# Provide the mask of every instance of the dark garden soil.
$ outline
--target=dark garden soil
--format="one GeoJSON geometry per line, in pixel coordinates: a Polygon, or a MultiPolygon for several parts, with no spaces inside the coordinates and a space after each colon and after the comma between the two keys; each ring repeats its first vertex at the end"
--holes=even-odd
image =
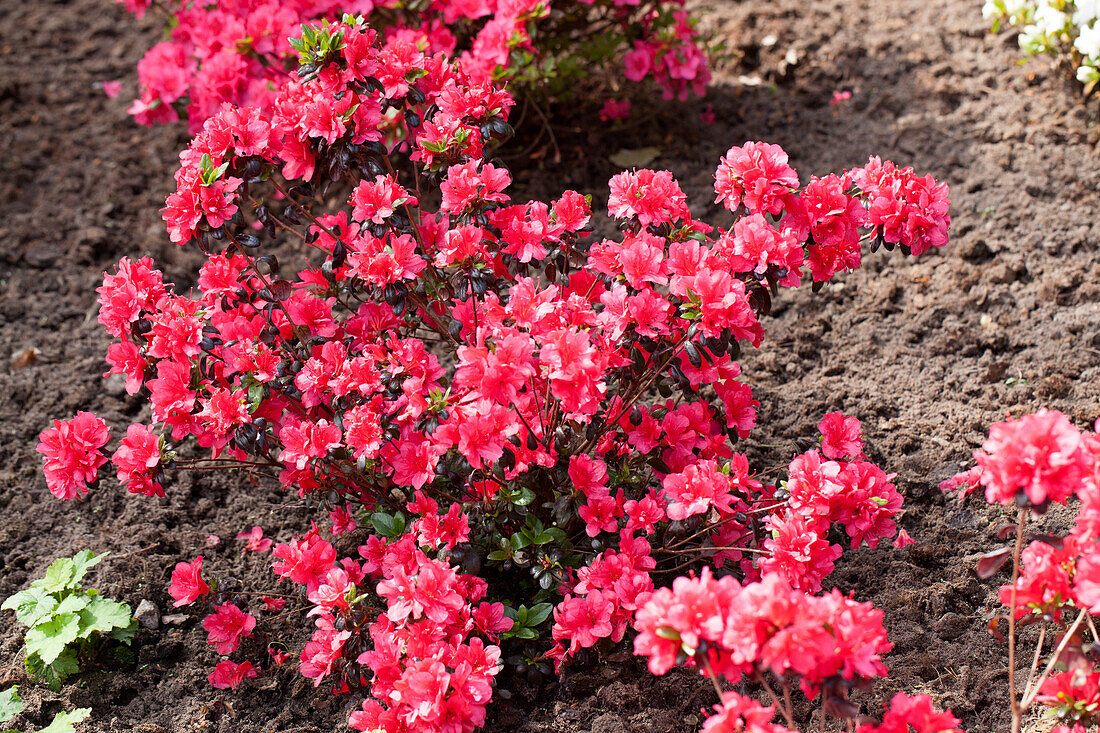
{"type": "MultiPolygon", "coordinates": [[[[746,448],[760,470],[777,467],[827,410],[841,409],[862,419],[873,459],[896,474],[909,508],[901,523],[918,544],[849,553],[830,581],[883,609],[892,641],[891,678],[858,699],[869,713],[896,690],[927,692],[962,718],[966,730],[990,733],[1007,729],[1005,650],[986,630],[1003,576],[981,582],[972,571],[976,555],[995,547],[1000,512],[943,498],[936,485],[968,463],[991,421],[1047,406],[1062,410],[1083,428],[1100,417],[1100,220],[1095,216],[1100,175],[1095,106],[1082,105],[1076,89],[1044,60],[1018,66],[1014,38],[989,36],[977,0],[783,0],[738,4],[713,0],[696,8],[730,51],[709,97],[717,124],[699,121],[704,104],[664,104],[637,93],[633,121],[599,130],[592,115],[556,131],[563,162],[554,165],[549,137],[533,145],[546,167],[518,176],[527,193],[548,198],[567,186],[606,196],[606,180],[618,169],[605,157],[621,149],[654,146],[686,189],[696,215],[713,221],[712,171],[728,146],[757,138],[783,145],[803,177],[861,164],[874,153],[951,183],[954,221],[951,246],[915,260],[884,252],[867,257],[865,268],[814,296],[805,290],[778,298],[763,347],[742,360],[761,405],[759,427],[746,448]],[[835,90],[851,90],[852,99],[830,106],[835,90]]],[[[128,495],[107,481],[85,501],[60,504],[46,491],[34,445],[50,419],[92,409],[116,426],[145,416],[139,398],[127,398],[120,382],[100,380],[107,340],[95,320],[95,291],[103,270],[124,254],[151,253],[178,285],[190,285],[195,259],[167,242],[157,211],[168,191],[183,130],[138,128],[124,113],[135,86],[134,64],[158,36],[153,18],[137,23],[111,0],[1,1],[0,9],[0,450],[0,599],[22,588],[55,558],[86,548],[113,553],[92,577],[102,592],[135,605],[147,598],[169,614],[168,577],[175,563],[203,553],[218,575],[255,588],[272,578],[261,557],[242,558],[236,532],[257,524],[281,539],[309,525],[310,510],[274,489],[186,475],[173,482],[164,501],[128,495]],[[110,101],[97,84],[122,79],[123,95],[110,101]]],[[[240,695],[213,690],[205,678],[216,660],[193,616],[138,633],[132,669],[84,673],[55,694],[26,681],[18,654],[23,632],[7,614],[0,625],[0,689],[19,682],[30,705],[18,724],[43,726],[57,709],[92,707],[89,731],[230,731],[294,733],[343,730],[352,698],[316,691],[289,667],[268,669],[240,695]]],[[[511,682],[512,698],[493,709],[491,731],[694,731],[715,696],[703,679],[683,674],[657,680],[622,653],[537,688],[511,682]]],[[[272,627],[272,639],[300,650],[305,627],[298,616],[272,627]]],[[[246,648],[262,658],[263,639],[246,648]]],[[[808,704],[799,713],[816,729],[808,704]]]]}

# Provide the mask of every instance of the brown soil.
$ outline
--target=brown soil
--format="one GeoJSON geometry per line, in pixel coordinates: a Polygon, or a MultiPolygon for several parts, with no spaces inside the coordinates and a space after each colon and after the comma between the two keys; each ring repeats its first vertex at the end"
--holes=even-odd
{"type": "MultiPolygon", "coordinates": [[[[1007,728],[1005,650],[985,630],[1004,576],[981,582],[972,572],[975,555],[994,547],[1000,514],[976,502],[946,501],[935,486],[967,463],[991,421],[1046,406],[1063,410],[1083,428],[1100,417],[1100,266],[1095,259],[1100,226],[1093,214],[1100,174],[1093,109],[1043,60],[1018,67],[1013,38],[989,36],[975,0],[791,0],[738,4],[713,0],[696,8],[732,52],[709,96],[718,124],[699,122],[702,104],[662,105],[638,94],[635,120],[616,130],[562,129],[558,136],[564,163],[522,176],[527,191],[546,197],[568,186],[599,194],[615,167],[603,156],[624,147],[658,146],[702,219],[718,216],[709,185],[718,157],[731,145],[755,138],[782,144],[803,176],[861,164],[873,153],[936,175],[952,185],[953,243],[916,260],[884,253],[867,257],[866,268],[815,296],[803,291],[779,299],[764,346],[742,362],[763,407],[749,450],[760,469],[778,464],[826,411],[840,408],[863,419],[872,457],[896,473],[909,508],[901,524],[919,543],[901,551],[886,547],[849,554],[831,581],[884,609],[892,641],[891,678],[860,699],[868,713],[896,690],[928,692],[962,718],[966,730],[992,733],[1007,728]],[[834,90],[852,90],[852,100],[829,106],[834,90]]],[[[139,129],[125,115],[139,57],[158,37],[152,18],[138,24],[110,0],[0,3],[0,356],[0,510],[0,598],[21,588],[56,558],[86,548],[113,553],[92,577],[105,593],[134,604],[148,598],[165,611],[171,566],[200,552],[225,576],[255,586],[271,575],[260,558],[241,558],[235,533],[256,524],[281,537],[306,526],[310,513],[271,489],[183,476],[160,501],[130,496],[106,484],[82,502],[60,505],[46,491],[33,445],[51,419],[90,409],[117,425],[143,417],[142,403],[100,376],[107,341],[95,321],[95,290],[103,270],[122,254],[152,253],[178,285],[191,284],[193,258],[168,244],[158,216],[184,134],[179,128],[139,129]],[[109,101],[95,85],[114,78],[124,81],[124,95],[109,101]],[[8,367],[7,356],[37,348],[33,364],[8,367]]],[[[42,726],[58,708],[92,707],[91,731],[343,731],[351,699],[314,690],[288,668],[267,670],[244,694],[224,694],[205,683],[215,659],[194,619],[137,635],[135,669],[95,671],[75,678],[57,695],[26,682],[18,655],[23,631],[8,619],[0,627],[0,688],[20,682],[30,707],[19,723],[42,726]]],[[[701,679],[682,674],[655,680],[625,654],[532,691],[521,685],[493,713],[490,729],[537,732],[692,731],[714,696],[701,679]]],[[[304,626],[296,620],[271,629],[272,637],[300,649],[304,626]]]]}

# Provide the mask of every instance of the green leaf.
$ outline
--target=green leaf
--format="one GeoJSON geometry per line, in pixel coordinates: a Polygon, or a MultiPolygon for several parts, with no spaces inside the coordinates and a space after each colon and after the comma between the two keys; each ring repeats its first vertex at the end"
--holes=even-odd
{"type": "Polygon", "coordinates": [[[86,608],[80,614],[80,636],[85,637],[92,632],[106,633],[116,628],[123,628],[129,625],[132,619],[131,609],[127,604],[110,600],[102,597],[94,597],[86,608]]]}
{"type": "Polygon", "coordinates": [[[67,677],[79,673],[79,664],[75,648],[67,648],[63,653],[58,656],[56,660],[47,668],[52,675],[56,677],[59,681],[67,677]]]}
{"type": "Polygon", "coordinates": [[[531,607],[528,611],[526,625],[536,627],[540,625],[548,619],[554,607],[549,603],[540,603],[531,607]]]}
{"type": "Polygon", "coordinates": [[[661,154],[661,149],[654,147],[646,147],[637,149],[622,149],[618,153],[611,155],[609,159],[614,165],[624,168],[643,168],[656,160],[661,154]]]}
{"type": "Polygon", "coordinates": [[[91,711],[89,708],[79,708],[71,712],[59,712],[50,725],[46,728],[42,729],[39,733],[73,733],[75,730],[75,725],[85,720],[90,715],[91,711]]]}
{"type": "Polygon", "coordinates": [[[18,686],[14,686],[0,693],[0,722],[8,722],[21,712],[25,706],[18,694],[18,686]]]}
{"type": "Polygon", "coordinates": [[[53,615],[68,613],[76,613],[87,607],[91,601],[88,595],[80,593],[74,593],[64,598],[53,612],[53,615]]]}
{"type": "Polygon", "coordinates": [[[75,565],[71,558],[60,558],[50,565],[44,577],[32,582],[31,588],[40,588],[50,593],[58,593],[75,587],[74,576],[75,565]]]}
{"type": "Polygon", "coordinates": [[[110,638],[114,639],[126,645],[130,645],[136,633],[138,627],[136,620],[132,620],[128,626],[115,629],[109,633],[110,638]]]}
{"type": "Polygon", "coordinates": [[[6,610],[14,610],[18,621],[27,626],[35,626],[38,622],[47,618],[51,615],[58,604],[56,599],[42,588],[33,587],[15,594],[6,600],[1,609],[6,610]]]}
{"type": "Polygon", "coordinates": [[[510,502],[516,506],[526,506],[532,503],[536,497],[533,491],[525,486],[522,486],[504,495],[510,502]]]}
{"type": "Polygon", "coordinates": [[[73,563],[73,580],[74,584],[82,580],[89,570],[108,556],[107,552],[97,555],[87,550],[79,551],[72,559],[73,563]]]}
{"type": "Polygon", "coordinates": [[[45,665],[51,664],[64,651],[65,647],[76,639],[80,630],[80,617],[74,613],[57,615],[35,626],[27,632],[25,641],[28,657],[35,655],[45,665]]]}
{"type": "Polygon", "coordinates": [[[393,517],[385,513],[378,512],[372,515],[371,520],[372,525],[378,533],[388,538],[395,537],[394,528],[394,524],[393,517]]]}
{"type": "Polygon", "coordinates": [[[406,527],[406,519],[402,512],[398,511],[391,515],[383,512],[379,512],[372,515],[371,522],[377,532],[390,539],[394,539],[404,534],[406,527]]]}

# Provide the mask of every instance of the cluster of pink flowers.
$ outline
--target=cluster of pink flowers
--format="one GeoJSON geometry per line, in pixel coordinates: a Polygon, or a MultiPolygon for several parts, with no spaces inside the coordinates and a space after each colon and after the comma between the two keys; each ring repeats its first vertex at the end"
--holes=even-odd
{"type": "Polygon", "coordinates": [[[53,427],[42,432],[36,450],[45,457],[44,471],[48,487],[57,498],[66,500],[87,494],[89,485],[97,481],[99,469],[109,461],[102,450],[109,440],[109,428],[103,420],[88,412],[82,411],[66,421],[55,420],[53,427]]]}
{"type": "Polygon", "coordinates": [[[874,549],[882,538],[894,537],[896,533],[896,517],[902,507],[902,498],[891,480],[895,477],[863,458],[861,428],[858,420],[831,412],[819,424],[822,435],[821,451],[812,450],[792,460],[785,486],[789,499],[785,508],[767,517],[765,522],[773,537],[764,543],[772,554],[760,562],[761,570],[779,572],[801,591],[816,592],[821,589],[821,580],[832,571],[835,559],[841,555],[842,547],[828,543],[829,528],[835,523],[843,524],[854,549],[864,542],[874,549]]]}
{"type": "MultiPolygon", "coordinates": [[[[37,450],[46,457],[44,469],[50,491],[57,497],[64,500],[73,499],[87,493],[89,484],[98,480],[98,470],[109,462],[104,448],[110,439],[109,429],[105,422],[91,413],[80,412],[68,421],[55,421],[53,427],[42,432],[37,450]]],[[[158,480],[162,455],[158,439],[146,425],[130,425],[119,446],[110,457],[110,463],[116,468],[118,481],[132,492],[153,496],[164,496],[158,480]]]]}
{"type": "MultiPolygon", "coordinates": [[[[1020,555],[1014,583],[1000,587],[1000,599],[1021,624],[1043,621],[1066,627],[1076,616],[1078,625],[1086,617],[1100,615],[1100,434],[1078,430],[1063,413],[1042,409],[1034,414],[991,425],[989,437],[974,455],[977,466],[943,483],[944,490],[962,489],[963,496],[979,486],[984,486],[986,501],[1020,508],[1016,530],[1026,539],[1025,526],[1029,513],[1044,513],[1051,503],[1064,504],[1076,498],[1077,514],[1074,529],[1065,537],[1041,537],[1028,542],[1020,555]]],[[[1100,667],[1081,636],[1067,629],[1060,645],[1062,662],[1069,670],[1046,678],[1034,700],[1056,709],[1060,718],[1074,723],[1073,731],[1100,723],[1100,708],[1097,691],[1100,667]]],[[[1005,562],[1011,555],[1011,547],[993,554],[1005,562]]]]}
{"type": "Polygon", "coordinates": [[[980,482],[986,489],[986,498],[991,503],[1031,505],[1041,506],[1049,502],[1064,504],[1069,497],[1077,491],[1092,468],[1092,455],[1085,445],[1083,436],[1063,414],[1046,410],[1015,420],[991,425],[989,438],[974,456],[980,471],[980,482]]]}
{"type": "MultiPolygon", "coordinates": [[[[733,212],[741,208],[760,217],[748,217],[757,232],[750,239],[749,257],[781,264],[789,256],[791,238],[797,243],[808,240],[804,256],[815,283],[831,279],[837,272],[859,268],[861,260],[861,227],[870,230],[866,236],[889,248],[898,245],[915,255],[945,244],[950,223],[948,187],[929,176],[918,177],[911,167],[902,169],[872,156],[866,166],[823,178],[815,177],[799,192],[798,178],[781,147],[764,143],[750,143],[730,150],[722,160],[716,178],[717,201],[733,212]],[[764,215],[783,216],[778,228],[769,225],[764,215]]],[[[796,273],[802,259],[789,261],[796,273]]]]}
{"type": "Polygon", "coordinates": [[[765,575],[761,580],[741,586],[731,575],[715,579],[706,567],[699,578],[678,578],[671,588],[657,589],[636,615],[635,653],[648,657],[649,671],[660,676],[678,664],[698,665],[734,682],[757,667],[767,669],[780,676],[790,670],[799,676],[803,690],[813,697],[826,679],[837,675],[850,685],[885,674],[886,668],[880,657],[891,649],[882,624],[882,612],[865,603],[858,603],[835,590],[823,596],[812,596],[797,590],[776,574],[765,575]]]}
{"type": "Polygon", "coordinates": [[[625,77],[632,81],[640,81],[651,75],[661,88],[665,99],[677,98],[685,101],[691,93],[702,97],[711,77],[708,67],[708,59],[697,30],[684,10],[667,10],[663,13],[654,13],[645,18],[643,38],[634,41],[633,48],[624,55],[625,77]]]}
{"type": "MultiPolygon", "coordinates": [[[[636,0],[474,0],[441,0],[398,9],[398,0],[221,0],[197,4],[184,0],[169,0],[155,10],[169,14],[168,38],[151,48],[137,66],[141,94],[129,110],[138,122],[149,125],[188,119],[193,134],[226,103],[270,110],[278,103],[278,88],[290,80],[301,55],[290,40],[302,35],[302,26],[338,22],[346,12],[366,19],[402,48],[396,57],[441,53],[456,60],[468,76],[479,84],[516,78],[521,83],[540,80],[551,66],[567,68],[580,61],[594,67],[605,62],[604,57],[585,59],[585,45],[563,46],[562,36],[579,28],[600,28],[604,43],[609,39],[624,53],[625,76],[635,82],[651,77],[668,97],[686,98],[690,90],[701,96],[710,77],[702,40],[679,0],[661,0],[642,9],[636,0]],[[633,50],[626,51],[628,39],[633,39],[633,50]]],[[[118,0],[140,17],[150,8],[150,0],[118,0]]]]}
{"type": "Polygon", "coordinates": [[[605,550],[578,572],[563,601],[556,607],[553,635],[558,644],[550,655],[559,661],[603,638],[620,641],[641,603],[654,587],[650,572],[656,566],[651,545],[642,534],[652,534],[659,523],[709,517],[710,532],[711,564],[719,571],[731,565],[748,581],[774,575],[801,592],[817,592],[843,550],[826,539],[834,523],[846,527],[853,549],[863,543],[876,548],[880,539],[898,536],[895,520],[903,502],[889,475],[863,458],[861,425],[857,419],[832,412],[821,421],[822,448],[828,461],[815,449],[795,458],[788,467],[787,501],[777,501],[775,486],[765,486],[751,476],[745,455],[731,454],[727,463],[708,459],[685,463],[673,451],[663,454],[665,464],[676,467],[663,477],[661,490],[625,502],[621,493],[614,497],[607,486],[608,466],[601,460],[578,455],[570,458],[569,477],[586,501],[578,510],[590,537],[618,532],[618,548],[605,550]],[[754,540],[752,516],[771,533],[751,553],[743,552],[754,540]]]}
{"type": "MultiPolygon", "coordinates": [[[[500,669],[497,635],[513,626],[500,603],[483,602],[488,586],[480,577],[459,573],[436,553],[447,546],[418,540],[415,528],[391,544],[374,537],[358,550],[362,561],[346,558],[337,563],[335,549],[314,531],[286,545],[276,545],[274,555],[281,560],[272,565],[277,574],[305,586],[317,627],[301,654],[301,673],[318,684],[335,673],[346,688],[369,685],[371,696],[351,717],[350,724],[355,730],[414,731],[470,731],[483,723],[494,677],[500,669]],[[368,581],[374,584],[374,593],[387,607],[370,624],[365,613],[368,581]]],[[[426,511],[421,523],[439,519],[429,501],[414,507],[426,511]]]]}
{"type": "MultiPolygon", "coordinates": [[[[431,538],[427,526],[462,525],[465,519],[437,515],[437,505],[422,495],[408,510],[424,512],[410,530],[393,543],[376,537],[358,549],[360,559],[338,558],[335,548],[316,530],[272,549],[274,573],[305,588],[316,628],[300,654],[300,673],[318,686],[326,679],[338,678],[340,689],[367,688],[371,695],[349,719],[352,729],[395,733],[407,731],[470,731],[484,723],[486,706],[491,698],[493,679],[500,669],[499,635],[514,626],[501,603],[483,601],[489,585],[480,577],[459,573],[439,554],[465,538],[463,530],[431,538]],[[373,604],[382,601],[387,607],[380,613],[373,604]]],[[[256,627],[256,619],[230,601],[214,607],[201,624],[219,655],[232,655],[256,627]]],[[[201,578],[202,557],[177,565],[169,591],[178,606],[191,605],[209,592],[210,586],[201,578]]],[[[210,674],[210,683],[217,688],[236,688],[245,679],[259,675],[252,663],[223,660],[210,674]]],[[[241,536],[253,547],[263,530],[258,527],[241,536]]],[[[267,650],[276,664],[283,664],[288,656],[275,648],[267,650]]],[[[283,607],[264,597],[269,612],[283,607]]]]}
{"type": "MultiPolygon", "coordinates": [[[[716,578],[705,568],[699,578],[676,578],[671,588],[662,588],[652,593],[636,614],[634,649],[638,655],[648,657],[649,670],[659,676],[680,665],[699,667],[701,673],[736,685],[746,674],[758,680],[770,672],[787,692],[792,674],[809,698],[821,693],[833,702],[834,711],[848,705],[846,691],[886,672],[881,656],[892,649],[882,623],[883,613],[867,603],[859,603],[835,590],[823,596],[813,596],[795,589],[777,574],[766,574],[761,580],[743,585],[731,576],[716,578]]],[[[860,725],[860,733],[943,733],[956,730],[958,722],[951,714],[934,712],[929,696],[910,697],[896,696],[880,725],[860,725]]],[[[790,729],[772,722],[776,706],[766,707],[736,692],[725,692],[713,715],[703,725],[706,733],[787,733],[790,729]]],[[[785,692],[783,704],[790,724],[789,696],[785,692]]]]}
{"type": "Polygon", "coordinates": [[[382,577],[376,588],[378,595],[387,601],[387,611],[367,628],[374,648],[359,655],[357,662],[372,670],[371,697],[350,717],[351,728],[363,731],[470,731],[484,723],[485,709],[492,696],[492,680],[501,668],[499,647],[494,643],[499,633],[510,629],[514,622],[504,614],[503,604],[483,601],[488,585],[479,577],[459,573],[445,562],[427,557],[410,534],[385,548],[371,547],[367,557],[373,575],[382,577]]]}
{"type": "MultiPolygon", "coordinates": [[[[821,421],[822,446],[795,458],[779,486],[760,482],[734,444],[753,430],[758,405],[737,361],[742,344],[759,346],[773,294],[802,283],[806,266],[817,283],[858,265],[860,241],[894,233],[914,252],[926,220],[947,227],[945,186],[912,199],[913,172],[895,171],[893,188],[877,163],[801,186],[782,149],[759,142],[731,148],[715,173],[715,193],[736,216],[728,230],[694,220],[679,182],[668,171],[630,170],[611,179],[608,207],[620,234],[594,237],[590,199],[571,190],[548,202],[512,200],[509,171],[487,160],[491,144],[507,134],[511,95],[397,32],[384,37],[354,18],[310,31],[303,77],[277,86],[269,106],[218,109],[186,149],[163,214],[173,241],[200,245],[206,254],[194,293],[176,294],[150,259],[123,259],[99,289],[100,321],[116,341],[107,352],[110,373],[126,375],[128,392],[147,394],[154,424],[130,427],[110,463],[130,492],[161,496],[163,470],[235,467],[272,477],[325,512],[334,535],[362,526],[375,530],[356,558],[341,558],[318,528],[290,542],[271,542],[258,527],[241,535],[243,551],[272,552],[274,573],[302,587],[316,629],[300,655],[301,674],[372,694],[351,724],[363,730],[467,730],[481,723],[499,661],[498,638],[507,633],[536,593],[546,612],[513,633],[532,640],[549,625],[553,643],[542,659],[562,663],[579,649],[623,638],[656,592],[654,571],[691,555],[748,583],[775,584],[794,599],[818,590],[842,548],[827,541],[832,525],[843,527],[854,547],[894,537],[901,499],[886,472],[864,459],[860,421],[834,412],[821,421]],[[274,240],[312,251],[298,268],[262,249],[274,240]],[[889,231],[866,207],[896,194],[889,231]],[[210,456],[184,459],[175,448],[190,438],[210,456]]],[[[48,487],[61,498],[76,498],[107,464],[105,423],[85,412],[42,433],[48,487]]],[[[253,603],[221,595],[203,625],[220,655],[243,654],[263,612],[278,612],[283,598],[253,603]]],[[[847,680],[879,674],[880,641],[869,637],[864,645],[798,670],[813,687],[830,674],[847,680]]],[[[179,607],[207,597],[200,559],[176,566],[169,591],[179,607]]],[[[835,595],[804,603],[830,619],[829,639],[870,610],[835,595]]],[[[226,660],[214,671],[213,684],[238,685],[257,669],[226,660]]],[[[770,657],[773,670],[804,662],[770,657]]]]}

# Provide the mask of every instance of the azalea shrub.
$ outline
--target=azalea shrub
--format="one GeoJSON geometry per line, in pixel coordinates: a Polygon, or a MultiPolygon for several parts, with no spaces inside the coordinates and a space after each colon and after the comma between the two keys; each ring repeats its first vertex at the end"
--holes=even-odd
{"type": "Polygon", "coordinates": [[[278,90],[304,63],[308,69],[312,61],[302,50],[321,26],[341,20],[344,13],[359,14],[393,42],[393,52],[403,61],[420,53],[444,53],[454,59],[474,83],[513,82],[513,88],[561,95],[594,69],[615,68],[630,81],[653,80],[667,98],[702,95],[709,78],[707,45],[679,0],[306,0],[218,0],[202,3],[180,0],[152,4],[150,0],[118,0],[140,17],[150,8],[167,16],[167,38],[151,48],[137,66],[141,93],[129,109],[139,123],[148,125],[188,119],[193,134],[226,103],[270,109],[278,97],[278,90]]]}
{"type": "MultiPolygon", "coordinates": [[[[862,167],[801,182],[781,147],[756,141],[732,147],[716,166],[714,192],[728,226],[695,220],[680,186],[668,171],[629,170],[611,179],[604,224],[588,195],[568,190],[550,202],[512,200],[509,171],[491,158],[508,134],[512,95],[441,53],[430,53],[348,18],[303,35],[301,70],[260,107],[225,106],[207,121],[184,153],[163,213],[172,241],[204,251],[196,292],[176,293],[150,258],[123,258],[99,288],[99,320],[113,338],[106,361],[152,408],[152,424],[132,424],[114,445],[106,422],[85,411],[42,432],[48,489],[61,499],[77,499],[109,471],[132,493],[164,497],[164,475],[173,470],[235,471],[248,481],[274,480],[318,509],[317,525],[297,538],[266,538],[262,526],[241,533],[244,550],[271,554],[273,575],[300,592],[213,593],[215,577],[201,556],[176,565],[169,590],[176,606],[202,609],[208,642],[223,659],[210,673],[211,685],[230,689],[291,658],[287,646],[272,645],[266,659],[242,658],[240,643],[293,597],[313,626],[311,640],[293,655],[306,679],[367,697],[349,721],[356,730],[468,731],[483,723],[496,678],[505,666],[547,674],[584,649],[599,650],[637,632],[635,647],[657,673],[691,662],[729,681],[748,671],[792,679],[842,717],[854,715],[846,690],[885,672],[879,657],[889,648],[878,611],[835,592],[817,597],[844,548],[912,541],[895,524],[903,502],[890,474],[866,458],[859,420],[836,411],[821,418],[819,442],[765,481],[734,448],[755,426],[758,405],[737,361],[741,348],[760,346],[773,296],[808,282],[816,289],[861,264],[863,245],[918,255],[945,244],[950,223],[947,185],[873,157],[862,167]],[[818,656],[783,653],[796,634],[820,641],[818,656]]],[[[718,717],[762,719],[768,709],[724,692],[718,717]]],[[[931,710],[924,698],[903,698],[885,716],[900,728],[931,710]]]]}
{"type": "Polygon", "coordinates": [[[1093,0],[987,0],[983,7],[983,15],[993,21],[993,29],[997,32],[1005,23],[1019,30],[1019,46],[1029,55],[1049,54],[1067,60],[1088,93],[1100,82],[1100,25],[1096,22],[1100,16],[1100,4],[1093,0]]]}
{"type": "Polygon", "coordinates": [[[982,488],[987,502],[1009,508],[1013,519],[998,532],[1003,539],[1014,538],[1014,543],[984,555],[976,570],[983,577],[991,577],[1003,566],[1011,561],[1012,581],[1000,589],[999,597],[1009,612],[991,623],[991,630],[1001,637],[1006,626],[1008,633],[1011,702],[1014,732],[1020,730],[1024,714],[1037,705],[1058,722],[1057,733],[1084,733],[1100,724],[1100,638],[1095,621],[1100,614],[1100,434],[1078,430],[1064,414],[1044,409],[1021,418],[993,424],[982,448],[974,453],[975,467],[943,483],[942,488],[965,495],[982,488]],[[1054,505],[1073,503],[1078,507],[1073,529],[1063,537],[1037,533],[1027,526],[1054,505]],[[1038,626],[1039,632],[1027,681],[1019,696],[1014,672],[1017,668],[1016,645],[1021,628],[1038,626]]]}

